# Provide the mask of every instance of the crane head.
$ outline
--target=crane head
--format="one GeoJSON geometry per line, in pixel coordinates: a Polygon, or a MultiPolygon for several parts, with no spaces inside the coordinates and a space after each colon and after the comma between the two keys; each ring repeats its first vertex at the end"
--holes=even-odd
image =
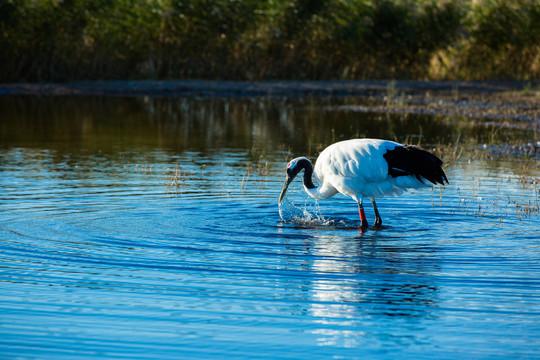
{"type": "Polygon", "coordinates": [[[310,161],[303,157],[299,157],[301,158],[296,158],[292,160],[287,164],[286,173],[286,177],[284,185],[279,198],[279,205],[282,201],[290,184],[301,170],[305,168],[304,164],[304,160],[310,161]]]}

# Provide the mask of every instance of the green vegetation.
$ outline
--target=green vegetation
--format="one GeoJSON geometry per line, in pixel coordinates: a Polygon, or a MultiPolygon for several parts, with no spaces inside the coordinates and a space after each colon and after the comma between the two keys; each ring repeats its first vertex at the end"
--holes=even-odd
{"type": "Polygon", "coordinates": [[[451,79],[475,80],[490,79],[538,80],[540,74],[540,0],[348,0],[333,1],[327,0],[94,0],[0,0],[0,81],[63,81],[89,79],[194,78],[235,79],[353,79],[376,78],[451,79]]]}

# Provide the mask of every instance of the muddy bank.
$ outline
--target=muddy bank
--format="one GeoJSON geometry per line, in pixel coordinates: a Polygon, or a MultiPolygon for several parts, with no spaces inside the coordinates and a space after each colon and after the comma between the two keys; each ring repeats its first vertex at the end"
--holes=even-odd
{"type": "Polygon", "coordinates": [[[432,92],[437,93],[451,92],[493,94],[516,91],[521,91],[528,87],[536,88],[539,84],[535,84],[519,82],[447,82],[425,81],[276,81],[260,81],[256,82],[242,81],[181,80],[150,81],[97,81],[62,83],[26,83],[0,84],[0,94],[59,95],[110,95],[133,96],[141,95],[148,96],[212,96],[229,97],[274,96],[287,97],[310,96],[364,96],[391,91],[395,91],[411,94],[432,92]]]}
{"type": "Polygon", "coordinates": [[[180,80],[169,81],[102,81],[40,84],[32,83],[0,84],[0,95],[34,95],[55,96],[78,95],[109,96],[152,96],[185,97],[353,97],[373,99],[372,105],[352,107],[348,110],[405,113],[424,113],[453,116],[484,117],[495,119],[509,119],[526,122],[521,125],[534,130],[540,129],[539,119],[540,101],[540,83],[510,82],[442,82],[420,81],[268,81],[256,82],[234,81],[180,80]]]}

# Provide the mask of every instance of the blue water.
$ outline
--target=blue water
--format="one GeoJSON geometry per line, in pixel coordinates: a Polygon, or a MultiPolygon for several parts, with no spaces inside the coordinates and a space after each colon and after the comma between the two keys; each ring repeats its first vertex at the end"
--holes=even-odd
{"type": "MultiPolygon", "coordinates": [[[[236,118],[224,112],[203,123],[215,125],[193,132],[197,124],[172,100],[162,100],[137,110],[141,119],[116,113],[124,104],[138,105],[144,100],[102,99],[78,118],[59,99],[50,107],[35,99],[36,113],[26,109],[27,99],[9,107],[10,118],[4,117],[0,153],[0,357],[4,359],[145,359],[168,358],[261,359],[468,358],[539,358],[540,341],[540,287],[539,160],[518,155],[483,159],[463,156],[446,169],[451,185],[378,200],[385,228],[360,231],[356,202],[341,195],[316,203],[303,192],[300,180],[290,185],[281,218],[277,202],[284,178],[286,160],[310,151],[303,137],[293,144],[282,141],[300,133],[311,138],[308,126],[294,126],[290,133],[272,125],[273,119],[259,116],[285,106],[289,115],[305,104],[280,104],[261,112],[259,103],[230,104],[232,110],[246,114],[236,118]],[[157,105],[174,108],[166,114],[179,116],[176,123],[168,117],[157,124],[151,114],[157,105]],[[13,135],[23,123],[28,134],[13,135]],[[37,117],[46,107],[47,119],[37,117]],[[44,135],[45,123],[53,129],[44,135]],[[168,126],[162,133],[154,128],[168,126]],[[304,216],[293,217],[300,210],[304,216]]],[[[365,209],[370,223],[375,220],[369,204],[365,209]]],[[[96,100],[67,100],[84,105],[96,100]]],[[[199,106],[187,100],[181,108],[199,106]]],[[[311,141],[312,148],[322,147],[322,142],[311,141]]]]}

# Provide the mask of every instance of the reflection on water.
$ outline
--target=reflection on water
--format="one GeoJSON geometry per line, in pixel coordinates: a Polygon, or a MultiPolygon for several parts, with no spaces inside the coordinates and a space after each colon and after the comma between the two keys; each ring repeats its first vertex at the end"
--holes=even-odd
{"type": "MultiPolygon", "coordinates": [[[[338,105],[355,102],[354,98],[341,100],[96,98],[49,98],[0,96],[0,352],[1,358],[304,358],[365,358],[382,357],[437,358],[536,357],[537,350],[540,290],[538,158],[516,155],[494,158],[466,152],[446,170],[451,185],[378,201],[385,229],[360,232],[356,203],[341,195],[318,203],[304,195],[301,181],[292,183],[284,205],[295,215],[281,222],[277,200],[283,183],[285,163],[290,157],[305,154],[315,157],[320,149],[333,141],[354,136],[394,138],[430,145],[451,144],[457,139],[474,151],[487,138],[493,145],[532,141],[531,134],[512,129],[504,134],[460,118],[344,112],[338,105]]],[[[369,220],[374,218],[371,208],[365,208],[369,220]]]]}
{"type": "MultiPolygon", "coordinates": [[[[345,239],[329,236],[318,237],[313,253],[318,257],[313,263],[312,270],[318,273],[340,274],[334,279],[320,279],[313,282],[311,313],[321,327],[312,331],[317,335],[320,345],[330,345],[351,348],[364,345],[373,334],[366,333],[363,323],[377,317],[381,323],[392,323],[395,318],[404,317],[410,327],[414,322],[413,318],[429,316],[430,311],[425,307],[435,303],[436,286],[419,284],[417,279],[411,281],[411,276],[420,277],[434,270],[428,267],[424,273],[409,257],[406,267],[401,264],[395,248],[384,254],[378,251],[378,256],[373,256],[374,243],[363,244],[359,239],[345,239]]],[[[399,340],[407,342],[410,334],[399,340]]]]}
{"type": "Polygon", "coordinates": [[[3,147],[24,146],[34,147],[40,146],[66,153],[73,153],[73,148],[110,154],[133,149],[146,151],[157,148],[169,150],[176,154],[188,150],[205,152],[217,149],[256,149],[270,154],[281,149],[314,156],[330,143],[355,137],[383,138],[412,143],[420,142],[426,146],[438,144],[452,144],[456,141],[493,144],[536,141],[530,131],[519,129],[498,129],[491,125],[486,126],[477,120],[452,117],[401,114],[360,113],[343,110],[338,104],[359,101],[355,99],[324,99],[316,101],[312,99],[271,99],[259,98],[245,99],[183,98],[177,99],[163,98],[48,97],[1,96],[0,101],[2,111],[0,133],[3,147]]]}

